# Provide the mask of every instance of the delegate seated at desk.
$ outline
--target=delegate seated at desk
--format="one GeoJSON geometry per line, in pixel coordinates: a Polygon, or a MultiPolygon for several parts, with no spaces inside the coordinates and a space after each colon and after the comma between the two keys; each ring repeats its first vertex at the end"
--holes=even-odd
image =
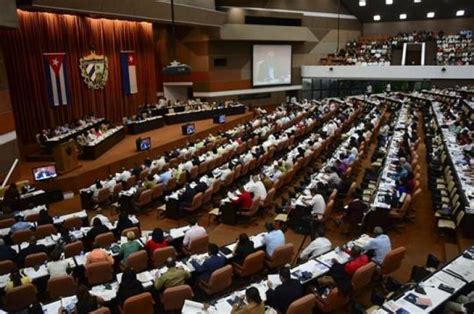
{"type": "Polygon", "coordinates": [[[237,242],[234,248],[233,255],[234,255],[233,259],[235,263],[242,265],[246,257],[251,254],[255,252],[254,244],[253,241],[251,241],[246,233],[241,233],[237,242]]]}
{"type": "Polygon", "coordinates": [[[270,306],[276,310],[280,313],[285,313],[292,302],[300,298],[304,295],[304,289],[299,280],[291,278],[290,269],[287,267],[282,267],[279,272],[279,276],[282,283],[277,287],[273,290],[273,285],[271,281],[267,283],[269,289],[266,292],[266,304],[270,306]]]}
{"type": "Polygon", "coordinates": [[[190,244],[196,239],[203,236],[207,235],[207,233],[206,229],[198,225],[197,221],[193,218],[190,218],[189,221],[190,229],[186,231],[183,241],[183,245],[185,248],[189,248],[190,244]]]}
{"type": "Polygon", "coordinates": [[[281,229],[276,230],[273,224],[274,223],[266,223],[265,227],[266,227],[267,232],[264,236],[262,240],[262,244],[266,246],[266,252],[267,256],[272,257],[273,253],[276,248],[285,244],[285,238],[284,234],[281,229]]]}
{"type": "Polygon", "coordinates": [[[155,280],[155,288],[158,292],[169,288],[179,286],[185,284],[185,281],[191,277],[191,274],[187,271],[181,268],[176,266],[176,262],[174,258],[170,257],[165,261],[165,266],[167,267],[167,271],[162,274],[157,276],[155,280]]]}
{"type": "Polygon", "coordinates": [[[224,266],[226,262],[226,258],[218,254],[219,252],[218,246],[216,244],[210,243],[208,247],[208,253],[209,257],[201,264],[193,260],[191,262],[198,276],[199,280],[208,281],[212,273],[216,270],[224,266]]]}

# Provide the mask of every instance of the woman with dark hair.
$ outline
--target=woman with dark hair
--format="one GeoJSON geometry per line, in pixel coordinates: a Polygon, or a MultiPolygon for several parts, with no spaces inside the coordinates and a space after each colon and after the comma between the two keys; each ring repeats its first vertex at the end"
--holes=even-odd
{"type": "Polygon", "coordinates": [[[92,229],[89,230],[87,234],[87,238],[92,242],[94,241],[97,235],[109,232],[109,229],[104,225],[103,224],[101,220],[97,218],[98,219],[93,219],[93,225],[92,229]]]}
{"type": "Polygon", "coordinates": [[[254,247],[254,243],[251,241],[246,233],[241,233],[239,237],[237,244],[234,249],[234,261],[239,264],[243,264],[244,261],[247,256],[251,254],[255,251],[254,247]]]}
{"type": "Polygon", "coordinates": [[[20,270],[15,270],[13,271],[12,271],[7,282],[5,286],[5,291],[7,291],[16,287],[18,287],[26,284],[31,283],[31,279],[27,276],[23,276],[19,271],[20,270]]]}
{"type": "Polygon", "coordinates": [[[39,212],[39,217],[37,223],[38,225],[42,225],[53,224],[54,222],[52,217],[48,214],[47,210],[43,209],[39,212]]]}
{"type": "Polygon", "coordinates": [[[151,257],[153,253],[156,249],[158,249],[163,248],[169,246],[169,245],[168,241],[164,238],[163,230],[159,228],[155,228],[152,233],[151,238],[152,239],[148,240],[145,246],[151,257]]]}
{"type": "Polygon", "coordinates": [[[91,295],[87,286],[83,285],[80,285],[77,290],[76,295],[77,299],[76,308],[76,313],[79,314],[87,314],[98,309],[100,303],[104,303],[102,299],[96,296],[91,295]]]}
{"type": "Polygon", "coordinates": [[[7,190],[5,192],[3,198],[3,205],[5,209],[9,212],[8,210],[12,211],[16,211],[19,210],[20,194],[16,184],[15,183],[11,183],[7,190]]]}
{"type": "Polygon", "coordinates": [[[126,269],[123,273],[121,281],[116,295],[116,299],[117,305],[122,306],[126,299],[133,296],[144,292],[144,289],[142,285],[138,280],[135,272],[130,269],[126,269]]]}
{"type": "Polygon", "coordinates": [[[134,227],[134,226],[133,222],[129,219],[128,215],[125,211],[121,211],[119,215],[116,227],[116,234],[119,235],[123,232],[122,231],[128,228],[134,227]]]}
{"type": "Polygon", "coordinates": [[[233,306],[231,313],[234,314],[261,314],[265,313],[265,309],[264,304],[261,299],[258,289],[254,287],[249,287],[251,288],[246,289],[245,293],[246,305],[242,300],[233,306]]]}

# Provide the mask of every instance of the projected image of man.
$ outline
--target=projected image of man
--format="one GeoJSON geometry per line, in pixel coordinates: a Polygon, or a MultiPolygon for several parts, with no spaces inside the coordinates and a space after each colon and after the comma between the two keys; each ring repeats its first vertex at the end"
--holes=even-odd
{"type": "Polygon", "coordinates": [[[275,59],[275,54],[273,50],[270,50],[265,53],[264,58],[264,59],[257,61],[257,81],[260,82],[264,82],[268,83],[275,82],[277,81],[276,76],[275,62],[274,57],[275,59]]]}

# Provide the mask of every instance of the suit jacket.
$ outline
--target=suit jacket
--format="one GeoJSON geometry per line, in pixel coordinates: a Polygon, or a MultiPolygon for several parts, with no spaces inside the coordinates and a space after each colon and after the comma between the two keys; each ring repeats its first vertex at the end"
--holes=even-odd
{"type": "Polygon", "coordinates": [[[195,187],[194,189],[196,193],[196,194],[201,192],[204,193],[207,189],[208,187],[206,183],[200,181],[195,187]]]}
{"type": "Polygon", "coordinates": [[[17,258],[19,267],[23,268],[25,260],[28,255],[38,253],[43,253],[41,252],[47,253],[47,249],[44,245],[32,244],[34,245],[30,245],[19,252],[17,258]]]}
{"type": "Polygon", "coordinates": [[[185,191],[183,192],[179,198],[179,202],[185,204],[189,204],[191,203],[196,192],[195,190],[189,187],[186,187],[185,191]]]}
{"type": "Polygon", "coordinates": [[[303,296],[304,292],[303,287],[299,281],[295,279],[291,279],[276,287],[274,290],[272,289],[267,290],[266,295],[267,298],[266,303],[275,309],[280,313],[286,313],[287,310],[290,304],[297,299],[303,296]]]}
{"type": "Polygon", "coordinates": [[[12,260],[10,261],[16,262],[17,255],[16,251],[9,246],[7,245],[2,245],[4,246],[0,246],[0,261],[1,261],[12,260]]]}
{"type": "Polygon", "coordinates": [[[213,255],[208,258],[202,265],[196,264],[198,263],[193,263],[194,268],[195,266],[196,271],[199,275],[199,279],[201,280],[208,281],[212,273],[216,270],[224,266],[226,261],[226,260],[223,256],[217,255],[213,255]]]}

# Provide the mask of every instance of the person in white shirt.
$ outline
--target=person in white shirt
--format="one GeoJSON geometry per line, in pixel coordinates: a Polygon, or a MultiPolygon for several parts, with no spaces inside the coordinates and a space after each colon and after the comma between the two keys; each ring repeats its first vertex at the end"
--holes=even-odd
{"type": "Polygon", "coordinates": [[[304,204],[310,207],[311,207],[311,214],[314,215],[321,215],[325,212],[326,204],[323,196],[316,191],[318,190],[314,188],[311,191],[312,196],[310,200],[306,201],[305,199],[304,204]]]}
{"type": "Polygon", "coordinates": [[[331,241],[325,237],[325,234],[324,229],[320,228],[316,231],[315,238],[303,251],[300,255],[301,259],[305,260],[316,257],[331,250],[332,246],[331,241]]]}
{"type": "Polygon", "coordinates": [[[164,156],[161,156],[160,158],[153,161],[152,164],[152,168],[157,167],[159,171],[160,170],[166,165],[166,161],[164,156]]]}
{"type": "Polygon", "coordinates": [[[227,168],[221,170],[221,174],[220,179],[221,181],[225,181],[230,174],[231,174],[232,170],[227,167],[227,168]]]}
{"type": "Polygon", "coordinates": [[[122,182],[123,182],[127,181],[130,176],[131,178],[131,174],[132,175],[130,171],[123,169],[122,173],[118,174],[118,176],[116,176],[116,180],[122,182]]]}
{"type": "Polygon", "coordinates": [[[64,260],[60,260],[61,253],[60,250],[59,250],[55,248],[51,254],[51,259],[52,259],[47,265],[48,272],[50,276],[50,278],[52,278],[60,276],[67,275],[70,268],[68,261],[64,260]]]}
{"type": "Polygon", "coordinates": [[[198,225],[197,221],[193,218],[192,217],[189,221],[191,228],[187,231],[186,232],[184,236],[183,243],[184,247],[189,248],[189,246],[193,240],[197,239],[199,237],[207,235],[207,233],[206,229],[198,225]]]}
{"type": "Polygon", "coordinates": [[[267,191],[264,184],[263,183],[258,176],[254,176],[251,181],[249,181],[245,187],[246,191],[254,194],[254,200],[258,198],[259,198],[261,203],[265,203],[264,202],[267,196],[267,191]]]}
{"type": "Polygon", "coordinates": [[[190,160],[186,161],[182,166],[182,169],[185,171],[190,172],[193,167],[193,165],[192,160],[190,160]]]}
{"type": "Polygon", "coordinates": [[[380,226],[375,227],[373,232],[375,237],[369,241],[364,247],[365,251],[373,250],[374,254],[372,258],[376,263],[381,264],[387,254],[391,249],[391,243],[390,239],[387,235],[383,233],[383,230],[380,226]]]}

